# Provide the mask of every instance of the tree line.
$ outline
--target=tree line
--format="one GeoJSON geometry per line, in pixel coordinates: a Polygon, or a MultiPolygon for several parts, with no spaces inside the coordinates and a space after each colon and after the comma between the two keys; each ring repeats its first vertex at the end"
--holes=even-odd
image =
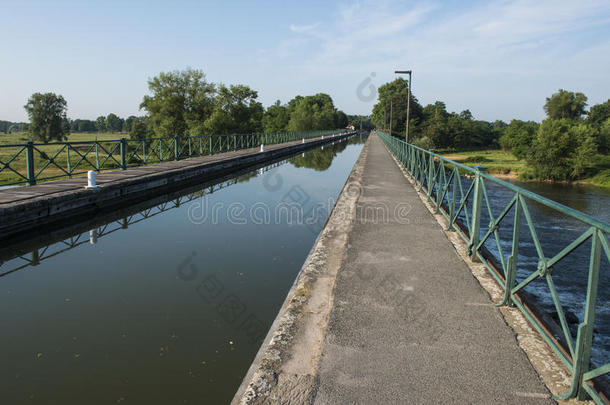
{"type": "MultiPolygon", "coordinates": [[[[543,108],[548,117],[540,123],[531,121],[513,120],[508,124],[500,120],[492,122],[475,119],[468,109],[459,113],[448,112],[442,100],[423,107],[411,93],[410,108],[410,142],[427,149],[461,150],[477,148],[502,148],[510,152],[519,159],[525,159],[532,170],[532,177],[539,179],[558,180],[573,180],[587,175],[599,153],[606,156],[610,151],[610,100],[592,107],[587,111],[587,98],[583,93],[561,90],[547,98],[543,108]]],[[[407,81],[401,77],[378,88],[378,101],[373,107],[371,119],[375,127],[390,130],[393,136],[404,138],[407,112],[407,81]]]]}
{"type": "MultiPolygon", "coordinates": [[[[497,146],[501,128],[507,125],[501,121],[491,122],[475,120],[469,109],[458,113],[447,111],[445,103],[440,101],[424,106],[420,104],[415,96],[411,92],[410,105],[410,122],[409,131],[410,141],[421,147],[443,149],[481,148],[497,146]]],[[[371,116],[372,121],[376,127],[391,130],[393,136],[405,138],[407,110],[408,82],[401,77],[393,81],[380,86],[378,90],[378,102],[374,105],[371,116]]]]}
{"type": "Polygon", "coordinates": [[[580,178],[588,174],[599,155],[606,155],[610,153],[610,100],[593,106],[587,111],[587,98],[583,93],[560,90],[547,98],[544,107],[547,117],[541,124],[531,121],[512,120],[503,130],[499,142],[501,147],[520,159],[526,159],[528,166],[533,169],[533,177],[541,179],[558,180],[571,180],[580,178]]]}
{"type": "MultiPolygon", "coordinates": [[[[227,85],[208,82],[203,71],[190,68],[182,71],[163,72],[148,80],[149,93],[143,97],[140,108],[146,113],[141,117],[131,116],[124,119],[113,113],[99,117],[95,120],[77,119],[72,120],[67,117],[67,103],[63,96],[52,93],[34,93],[24,107],[29,117],[28,129],[33,140],[45,142],[66,140],[70,132],[128,132],[132,138],[139,139],[155,137],[193,136],[211,134],[238,134],[258,132],[299,131],[345,128],[350,122],[350,117],[335,107],[331,97],[323,93],[307,96],[298,95],[284,105],[279,101],[265,109],[258,99],[258,92],[245,85],[227,85]]],[[[360,124],[364,117],[352,116],[352,122],[360,124]]]]}
{"type": "Polygon", "coordinates": [[[106,116],[100,116],[95,119],[97,120],[79,119],[69,120],[70,128],[71,132],[106,132],[117,133],[121,132],[125,133],[129,133],[134,120],[141,118],[132,115],[126,118],[122,118],[113,113],[111,113],[106,116]]]}
{"type": "Polygon", "coordinates": [[[13,122],[0,120],[0,133],[3,133],[8,134],[6,133],[21,132],[27,130],[27,123],[19,122],[13,122]]]}

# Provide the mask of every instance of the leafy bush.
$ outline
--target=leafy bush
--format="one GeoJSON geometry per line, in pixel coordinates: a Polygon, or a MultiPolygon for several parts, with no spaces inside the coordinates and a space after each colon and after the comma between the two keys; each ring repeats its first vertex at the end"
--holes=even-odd
{"type": "Polygon", "coordinates": [[[432,149],[434,146],[431,140],[427,136],[423,136],[423,137],[416,139],[413,143],[414,145],[427,150],[432,149]]]}
{"type": "Polygon", "coordinates": [[[532,145],[532,150],[528,158],[528,163],[533,169],[536,177],[540,179],[559,180],[565,180],[577,178],[583,174],[585,170],[591,163],[597,148],[594,139],[594,130],[586,124],[576,124],[572,121],[567,119],[546,119],[541,124],[536,137],[532,145]]]}

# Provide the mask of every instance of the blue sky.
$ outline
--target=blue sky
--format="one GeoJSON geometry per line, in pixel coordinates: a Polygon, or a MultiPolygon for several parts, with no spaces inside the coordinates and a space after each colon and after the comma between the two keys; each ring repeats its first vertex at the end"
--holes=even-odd
{"type": "Polygon", "coordinates": [[[185,1],[0,1],[0,120],[26,121],[23,106],[31,93],[51,91],[64,95],[72,118],[93,118],[113,112],[121,116],[143,114],[137,108],[147,90],[147,79],[163,71],[192,67],[204,70],[209,81],[230,84],[245,83],[257,91],[265,107],[279,98],[284,103],[297,94],[306,95],[324,91],[332,96],[337,107],[348,113],[368,114],[375,100],[357,95],[358,86],[368,79],[376,87],[394,78],[394,69],[414,69],[413,92],[424,105],[442,99],[451,111],[471,110],[476,118],[488,120],[516,118],[542,120],[544,99],[560,88],[584,92],[592,105],[610,99],[610,2],[606,0],[472,1],[337,1],[225,1],[221,2],[185,1]]]}

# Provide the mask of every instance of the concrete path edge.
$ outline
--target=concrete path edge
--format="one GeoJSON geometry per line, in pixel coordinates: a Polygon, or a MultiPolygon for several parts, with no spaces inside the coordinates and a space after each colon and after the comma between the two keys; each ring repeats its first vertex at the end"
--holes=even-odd
{"type": "Polygon", "coordinates": [[[351,230],[369,143],[367,142],[354,166],[322,231],[316,240],[251,366],[246,374],[231,403],[237,405],[280,403],[308,404],[313,402],[316,393],[318,369],[329,315],[333,305],[333,293],[335,280],[345,254],[349,232],[351,230]]]}

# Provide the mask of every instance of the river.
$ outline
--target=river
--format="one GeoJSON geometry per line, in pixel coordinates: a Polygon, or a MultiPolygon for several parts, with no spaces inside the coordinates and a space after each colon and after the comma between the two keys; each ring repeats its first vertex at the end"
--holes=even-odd
{"type": "MultiPolygon", "coordinates": [[[[583,319],[591,242],[586,242],[556,264],[552,270],[552,276],[563,308],[567,315],[570,330],[575,340],[577,326],[583,319]]],[[[518,186],[604,221],[610,224],[610,190],[587,185],[512,181],[518,186]]],[[[533,201],[527,200],[533,223],[545,257],[551,258],[576,239],[588,229],[588,225],[533,201]]],[[[597,366],[610,362],[610,287],[610,264],[602,253],[594,338],[592,353],[592,360],[597,366]]],[[[518,261],[517,284],[537,270],[539,259],[531,234],[524,217],[522,217],[518,261]]],[[[538,278],[524,289],[531,294],[537,305],[558,322],[556,311],[548,285],[544,278],[538,278]]],[[[493,215],[496,219],[514,195],[514,192],[487,180],[486,186],[493,215]]],[[[506,260],[510,253],[512,240],[513,209],[499,226],[500,247],[506,260]]],[[[500,256],[496,240],[491,236],[484,245],[496,258],[500,256]]],[[[487,232],[489,220],[487,205],[483,202],[482,221],[482,236],[487,232]]],[[[554,335],[561,339],[561,334],[554,335]]]]}
{"type": "Polygon", "coordinates": [[[0,322],[3,326],[0,336],[0,403],[146,403],[153,404],[228,403],[236,391],[337,198],[361,150],[364,138],[357,138],[327,146],[221,181],[190,188],[184,193],[141,203],[136,207],[88,219],[88,224],[70,224],[66,229],[26,235],[14,246],[0,248],[0,322]]]}

